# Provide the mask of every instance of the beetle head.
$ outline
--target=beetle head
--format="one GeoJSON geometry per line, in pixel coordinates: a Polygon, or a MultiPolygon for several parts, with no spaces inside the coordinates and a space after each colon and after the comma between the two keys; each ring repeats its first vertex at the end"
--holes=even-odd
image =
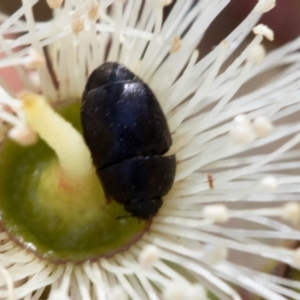
{"type": "Polygon", "coordinates": [[[132,199],[126,202],[124,206],[126,211],[130,213],[131,215],[140,219],[148,220],[149,219],[154,216],[155,216],[162,204],[163,203],[161,198],[146,198],[144,199],[132,199]]]}

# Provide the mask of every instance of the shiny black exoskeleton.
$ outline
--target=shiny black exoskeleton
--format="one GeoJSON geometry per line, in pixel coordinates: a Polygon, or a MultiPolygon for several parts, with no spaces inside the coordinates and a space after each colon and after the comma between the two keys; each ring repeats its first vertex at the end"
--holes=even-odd
{"type": "Polygon", "coordinates": [[[166,119],[154,94],[147,85],[124,66],[117,63],[108,62],[95,69],[88,79],[84,93],[81,113],[84,136],[91,153],[93,161],[107,197],[123,204],[127,212],[140,219],[149,219],[157,213],[162,204],[161,197],[167,194],[173,185],[176,166],[175,156],[161,156],[169,150],[172,142],[166,119]]]}

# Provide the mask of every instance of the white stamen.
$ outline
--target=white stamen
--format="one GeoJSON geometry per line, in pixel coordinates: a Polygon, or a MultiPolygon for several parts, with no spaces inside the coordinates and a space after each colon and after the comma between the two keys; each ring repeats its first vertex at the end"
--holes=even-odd
{"type": "Polygon", "coordinates": [[[281,213],[281,215],[283,219],[292,223],[295,224],[299,223],[300,219],[300,204],[295,202],[291,202],[293,203],[288,203],[283,206],[281,213]]]}
{"type": "Polygon", "coordinates": [[[209,205],[203,208],[203,213],[204,217],[215,222],[226,222],[229,220],[229,216],[227,207],[223,205],[209,205]]]}
{"type": "Polygon", "coordinates": [[[255,139],[255,136],[252,124],[248,123],[248,120],[244,118],[244,116],[240,115],[242,116],[237,116],[234,121],[234,125],[230,131],[230,135],[234,143],[238,145],[242,145],[247,144],[251,142],[255,139]]]}
{"type": "Polygon", "coordinates": [[[16,116],[13,114],[11,108],[7,106],[2,106],[0,110],[0,121],[3,122],[3,121],[6,122],[11,125],[15,126],[19,125],[22,121],[16,116]]]}
{"type": "Polygon", "coordinates": [[[28,71],[28,78],[31,84],[33,89],[37,92],[40,92],[41,86],[40,76],[39,75],[37,71],[35,70],[31,70],[33,71],[28,71]]]}
{"type": "Polygon", "coordinates": [[[251,46],[247,54],[247,60],[251,62],[255,65],[260,65],[263,61],[265,57],[266,53],[266,51],[264,47],[260,44],[258,45],[254,45],[252,48],[251,46]]]}
{"type": "Polygon", "coordinates": [[[236,116],[235,115],[234,121],[236,124],[241,125],[249,125],[250,123],[250,122],[246,115],[241,114],[236,116]]]}
{"type": "Polygon", "coordinates": [[[268,39],[268,40],[273,41],[274,39],[274,32],[267,26],[263,24],[259,24],[253,28],[253,33],[257,35],[261,35],[268,39]]]}
{"type": "Polygon", "coordinates": [[[51,294],[49,298],[47,299],[50,300],[71,300],[69,296],[66,293],[59,290],[54,290],[56,291],[51,292],[51,294]]]}
{"type": "Polygon", "coordinates": [[[207,299],[205,289],[199,284],[193,284],[195,285],[189,284],[179,283],[173,282],[164,290],[163,297],[164,300],[203,300],[207,299]]]}
{"type": "Polygon", "coordinates": [[[7,288],[8,294],[8,298],[5,299],[10,300],[14,300],[14,295],[13,290],[14,286],[13,285],[13,281],[11,276],[7,270],[7,269],[1,266],[0,267],[0,271],[3,276],[4,277],[7,288]]]}
{"type": "Polygon", "coordinates": [[[72,20],[72,29],[73,33],[77,35],[80,32],[84,29],[84,21],[82,17],[77,17],[72,20]]]}
{"type": "Polygon", "coordinates": [[[278,187],[278,180],[273,176],[267,176],[263,178],[261,182],[262,186],[266,188],[271,191],[276,191],[278,187]]]}
{"type": "Polygon", "coordinates": [[[206,244],[203,249],[205,254],[205,262],[214,265],[219,263],[225,260],[228,256],[228,249],[224,247],[218,247],[214,245],[208,244],[206,244]]]}
{"type": "Polygon", "coordinates": [[[173,282],[167,286],[163,292],[163,299],[166,300],[183,300],[185,297],[186,286],[185,286],[182,284],[173,282]]]}
{"type": "Polygon", "coordinates": [[[268,136],[272,131],[273,130],[273,126],[269,120],[266,117],[262,116],[258,116],[260,117],[255,118],[253,122],[253,124],[254,130],[257,136],[261,138],[264,137],[268,136]]]}
{"type": "Polygon", "coordinates": [[[36,69],[39,68],[43,67],[45,64],[45,60],[44,56],[43,56],[34,49],[31,48],[29,51],[28,56],[24,58],[24,62],[23,63],[25,67],[30,68],[36,69]]]}
{"type": "Polygon", "coordinates": [[[294,262],[296,266],[300,266],[300,247],[296,249],[294,253],[294,262]]]}
{"type": "Polygon", "coordinates": [[[174,0],[148,0],[149,2],[151,1],[155,3],[159,6],[162,7],[170,5],[173,1],[174,0]]]}
{"type": "Polygon", "coordinates": [[[262,13],[268,12],[270,10],[274,8],[276,4],[276,0],[258,0],[258,2],[255,7],[254,10],[259,12],[262,13]]]}
{"type": "Polygon", "coordinates": [[[15,141],[21,145],[24,146],[28,146],[33,144],[37,142],[38,138],[36,133],[30,128],[26,125],[21,123],[21,124],[18,125],[9,130],[8,135],[8,137],[15,141]]]}
{"type": "Polygon", "coordinates": [[[206,292],[204,288],[199,284],[196,284],[189,286],[186,291],[186,293],[184,299],[185,300],[205,300],[207,299],[206,294],[206,292]]]}
{"type": "Polygon", "coordinates": [[[151,267],[159,258],[159,250],[156,246],[152,245],[148,245],[144,247],[140,254],[139,259],[139,263],[143,266],[141,267],[147,268],[151,267]]]}
{"type": "Polygon", "coordinates": [[[13,109],[16,110],[22,109],[23,105],[21,101],[21,100],[13,98],[0,86],[0,103],[13,109]]]}
{"type": "Polygon", "coordinates": [[[173,42],[172,40],[172,45],[170,51],[171,54],[173,54],[179,51],[182,45],[182,40],[178,37],[174,37],[173,42]]]}
{"type": "Polygon", "coordinates": [[[110,295],[109,299],[114,300],[127,300],[128,298],[127,294],[124,291],[121,287],[114,287],[110,293],[110,295]]]}
{"type": "Polygon", "coordinates": [[[62,4],[64,0],[46,0],[46,1],[48,5],[51,9],[55,9],[61,7],[62,4]]]}
{"type": "MultiPolygon", "coordinates": [[[[215,79],[220,69],[222,64],[224,61],[224,57],[226,53],[227,47],[228,49],[228,44],[227,40],[223,40],[220,44],[218,48],[219,54],[217,58],[214,62],[201,87],[195,94],[188,102],[184,108],[172,116],[169,120],[170,131],[175,131],[177,128],[185,118],[193,109],[199,102],[199,99],[205,95],[209,94],[212,87],[212,83],[215,79]]],[[[209,114],[205,119],[210,119],[209,114]]]]}
{"type": "Polygon", "coordinates": [[[95,0],[91,2],[90,7],[88,12],[88,16],[90,20],[96,21],[99,17],[99,5],[98,1],[95,0]]]}
{"type": "Polygon", "coordinates": [[[167,6],[171,4],[173,1],[174,0],[160,0],[160,1],[163,6],[167,6]]]}

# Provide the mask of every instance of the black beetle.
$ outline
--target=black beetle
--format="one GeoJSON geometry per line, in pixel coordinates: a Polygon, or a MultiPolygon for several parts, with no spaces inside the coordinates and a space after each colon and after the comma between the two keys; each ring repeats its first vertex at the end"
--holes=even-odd
{"type": "Polygon", "coordinates": [[[166,119],[154,94],[147,85],[124,66],[118,63],[106,62],[92,72],[87,82],[83,96],[81,114],[84,137],[91,152],[93,162],[97,170],[97,174],[102,184],[107,197],[123,204],[127,212],[140,219],[149,219],[157,213],[162,204],[161,197],[167,194],[173,185],[175,175],[176,163],[175,156],[161,156],[169,150],[172,142],[166,119]]]}

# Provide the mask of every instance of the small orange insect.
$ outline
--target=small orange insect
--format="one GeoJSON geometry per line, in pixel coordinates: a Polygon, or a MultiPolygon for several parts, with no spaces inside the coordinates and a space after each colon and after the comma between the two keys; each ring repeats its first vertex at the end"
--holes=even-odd
{"type": "Polygon", "coordinates": [[[207,174],[207,177],[210,189],[213,189],[214,188],[214,184],[212,175],[211,174],[207,174]]]}

